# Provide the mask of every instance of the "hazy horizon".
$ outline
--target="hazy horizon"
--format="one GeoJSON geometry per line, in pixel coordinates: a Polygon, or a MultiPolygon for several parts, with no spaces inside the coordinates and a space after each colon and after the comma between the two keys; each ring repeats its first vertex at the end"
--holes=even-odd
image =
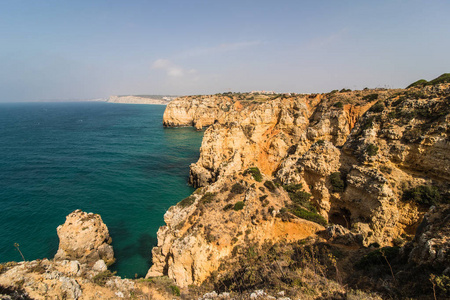
{"type": "Polygon", "coordinates": [[[368,2],[364,1],[257,1],[253,0],[227,1],[126,1],[61,1],[51,0],[43,2],[6,0],[0,2],[0,102],[107,98],[111,95],[185,95],[268,90],[277,92],[320,93],[343,88],[357,89],[370,88],[402,88],[421,78],[429,80],[450,71],[450,60],[447,53],[450,43],[450,20],[447,15],[450,10],[450,1],[434,1],[404,0],[368,2]]]}

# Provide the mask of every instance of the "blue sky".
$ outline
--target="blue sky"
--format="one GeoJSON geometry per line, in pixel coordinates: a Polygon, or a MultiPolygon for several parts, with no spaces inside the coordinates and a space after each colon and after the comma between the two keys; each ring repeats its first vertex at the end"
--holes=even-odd
{"type": "Polygon", "coordinates": [[[206,94],[231,91],[272,90],[279,92],[327,92],[334,89],[348,88],[403,87],[420,78],[431,79],[450,71],[450,0],[335,1],[286,1],[245,0],[233,1],[195,0],[135,1],[95,0],[59,1],[0,0],[0,101],[32,101],[37,100],[105,98],[110,95],[137,94],[206,94]]]}

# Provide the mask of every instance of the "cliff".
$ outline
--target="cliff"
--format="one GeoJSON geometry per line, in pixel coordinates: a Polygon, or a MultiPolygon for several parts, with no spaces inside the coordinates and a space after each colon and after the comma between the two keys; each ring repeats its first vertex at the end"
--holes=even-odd
{"type": "Polygon", "coordinates": [[[170,96],[165,96],[153,95],[155,96],[147,95],[140,95],[142,96],[136,95],[129,95],[127,96],[110,96],[107,102],[115,103],[136,104],[149,104],[166,105],[171,102],[170,101],[174,99],[176,97],[170,96]]]}
{"type": "Polygon", "coordinates": [[[450,83],[439,84],[392,90],[334,91],[328,94],[294,95],[216,94],[218,95],[181,97],[169,103],[164,114],[164,126],[194,126],[198,129],[207,126],[201,147],[199,160],[190,166],[190,183],[199,188],[194,194],[170,209],[165,216],[166,225],[158,231],[158,246],[153,249],[153,265],[147,276],[167,274],[181,286],[202,283],[213,274],[221,276],[220,265],[236,256],[237,249],[267,243],[294,242],[309,236],[320,241],[320,232],[327,223],[337,224],[347,231],[357,247],[390,247],[412,239],[430,205],[449,201],[450,160],[449,141],[450,83]]]}
{"type": "Polygon", "coordinates": [[[152,249],[153,264],[145,279],[132,280],[119,278],[106,268],[115,261],[109,233],[100,216],[79,211],[72,212],[57,230],[61,242],[54,260],[45,259],[28,262],[0,264],[0,294],[34,298],[103,299],[127,298],[136,299],[166,299],[180,296],[186,299],[382,299],[374,291],[388,299],[447,299],[450,295],[450,153],[449,149],[450,83],[440,80],[411,85],[408,89],[381,89],[357,91],[342,90],[325,94],[299,95],[282,94],[270,95],[226,93],[217,95],[180,97],[168,104],[164,116],[164,126],[195,126],[198,130],[206,127],[198,161],[190,166],[190,181],[198,190],[169,209],[164,216],[165,224],[158,231],[158,245],[152,249]]]}

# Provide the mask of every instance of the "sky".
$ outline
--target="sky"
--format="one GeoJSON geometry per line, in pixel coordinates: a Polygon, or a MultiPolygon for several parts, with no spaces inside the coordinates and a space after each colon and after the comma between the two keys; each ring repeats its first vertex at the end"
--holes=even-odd
{"type": "Polygon", "coordinates": [[[384,87],[401,88],[421,78],[429,80],[450,71],[450,0],[380,0],[376,1],[356,0],[272,0],[145,0],[76,0],[0,0],[0,101],[68,100],[106,98],[112,95],[140,95],[145,94],[184,95],[261,90],[281,92],[316,93],[345,88],[356,89],[384,87]]]}

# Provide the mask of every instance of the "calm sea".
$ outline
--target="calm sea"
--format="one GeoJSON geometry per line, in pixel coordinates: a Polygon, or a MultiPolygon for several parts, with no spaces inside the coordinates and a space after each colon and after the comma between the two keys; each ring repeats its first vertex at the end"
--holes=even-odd
{"type": "Polygon", "coordinates": [[[86,102],[82,103],[0,103],[0,262],[22,260],[13,243],[18,243],[25,259],[52,258],[58,249],[57,226],[65,222],[65,216],[76,209],[100,214],[110,231],[117,261],[113,268],[123,277],[132,278],[145,275],[151,263],[151,249],[156,243],[156,232],[163,223],[163,215],[168,208],[193,192],[187,184],[189,164],[197,160],[203,133],[189,128],[166,129],[162,127],[162,117],[165,106],[86,102]]]}

